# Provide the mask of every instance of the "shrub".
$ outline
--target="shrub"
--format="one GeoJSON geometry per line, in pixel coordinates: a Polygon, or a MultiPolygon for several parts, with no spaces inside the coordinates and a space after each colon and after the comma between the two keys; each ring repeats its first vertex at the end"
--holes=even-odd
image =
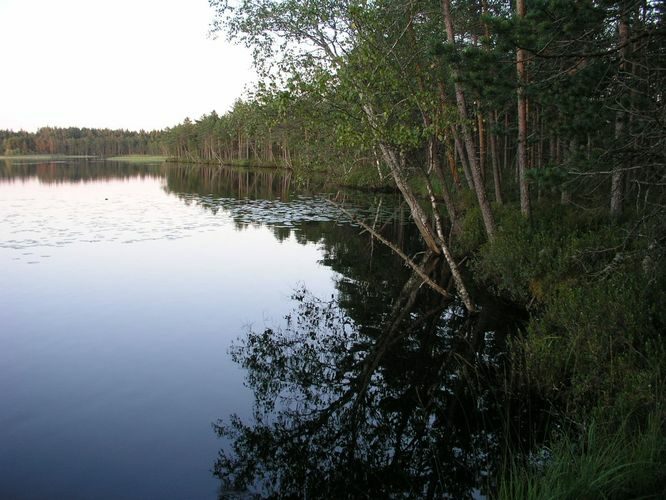
{"type": "Polygon", "coordinates": [[[612,409],[620,414],[641,409],[649,409],[654,403],[662,379],[661,366],[664,355],[661,320],[652,313],[656,305],[655,301],[664,300],[661,293],[655,294],[641,274],[631,270],[617,270],[613,275],[592,283],[575,285],[561,284],[550,296],[541,315],[532,317],[523,336],[516,344],[514,353],[523,357],[517,364],[532,384],[537,384],[541,392],[567,406],[567,412],[581,416],[595,408],[612,409]]]}
{"type": "Polygon", "coordinates": [[[533,225],[514,210],[499,212],[497,233],[495,241],[480,246],[472,265],[476,278],[493,288],[495,292],[519,303],[544,302],[559,284],[575,282],[588,275],[601,271],[610,264],[618,248],[622,246],[625,235],[625,228],[607,225],[596,213],[577,213],[571,209],[555,206],[535,213],[533,225]]]}

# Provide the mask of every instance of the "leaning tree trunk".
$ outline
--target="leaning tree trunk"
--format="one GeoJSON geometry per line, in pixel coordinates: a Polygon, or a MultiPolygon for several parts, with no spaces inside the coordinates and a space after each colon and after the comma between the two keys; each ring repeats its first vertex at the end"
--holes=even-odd
{"type": "Polygon", "coordinates": [[[401,163],[394,150],[384,143],[380,142],[379,146],[383,157],[388,166],[394,180],[397,186],[410,209],[411,214],[416,225],[428,248],[437,254],[441,252],[436,237],[429,224],[425,213],[404,176],[401,163]]]}
{"type": "MultiPolygon", "coordinates": [[[[437,254],[441,254],[441,250],[437,242],[437,237],[428,222],[427,216],[415,196],[404,175],[403,168],[398,156],[394,150],[382,140],[378,138],[378,143],[380,151],[398,188],[409,207],[414,221],[428,248],[437,254]]],[[[378,130],[376,115],[371,105],[366,103],[361,105],[371,127],[374,131],[378,130]]]]}
{"type": "MultiPolygon", "coordinates": [[[[438,147],[439,143],[436,132],[431,132],[428,137],[427,152],[427,167],[425,172],[426,182],[430,182],[427,177],[434,171],[441,181],[441,192],[451,224],[452,229],[457,228],[457,220],[455,206],[448,188],[447,182],[439,161],[438,152],[438,147]]],[[[419,90],[421,94],[426,95],[426,88],[421,63],[416,59],[414,71],[418,85],[419,90]]],[[[411,11],[407,26],[408,39],[411,45],[411,50],[416,51],[416,39],[413,27],[413,14],[411,11]]],[[[426,106],[420,106],[423,125],[426,130],[432,129],[433,124],[433,120],[426,106]]]]}
{"type": "MultiPolygon", "coordinates": [[[[361,88],[357,86],[356,90],[364,113],[373,132],[377,135],[376,140],[382,155],[398,188],[409,207],[414,221],[428,248],[438,255],[441,251],[437,242],[438,238],[429,224],[427,217],[407,181],[403,171],[403,166],[394,149],[384,142],[378,133],[380,129],[374,109],[361,88]]],[[[312,40],[326,53],[331,63],[335,66],[339,64],[339,57],[326,40],[312,40]]]]}
{"type": "Polygon", "coordinates": [[[454,126],[451,126],[450,130],[453,137],[455,146],[455,150],[457,153],[461,164],[463,168],[463,173],[468,186],[471,191],[475,191],[474,184],[471,171],[465,150],[461,140],[454,126]]]}
{"type": "Polygon", "coordinates": [[[444,256],[451,271],[458,294],[469,312],[476,312],[476,307],[470,296],[457,263],[452,254],[446,242],[436,201],[430,180],[426,178],[426,184],[431,202],[435,224],[440,240],[441,249],[444,256]]]}
{"type": "MultiPolygon", "coordinates": [[[[476,149],[472,133],[470,129],[465,100],[464,92],[460,82],[457,68],[454,66],[452,70],[456,100],[461,121],[461,126],[469,163],[470,165],[475,191],[481,212],[487,236],[490,241],[494,241],[495,231],[495,223],[489,202],[486,195],[479,164],[476,154],[476,149]]],[[[447,35],[447,41],[451,46],[455,46],[455,40],[450,5],[450,0],[442,0],[442,7],[447,35]]]]}

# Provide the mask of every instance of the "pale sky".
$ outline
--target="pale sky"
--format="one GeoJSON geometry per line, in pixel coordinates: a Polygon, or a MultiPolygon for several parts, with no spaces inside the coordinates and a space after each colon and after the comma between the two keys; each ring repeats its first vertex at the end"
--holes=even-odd
{"type": "Polygon", "coordinates": [[[140,130],[159,129],[179,123],[186,117],[194,119],[213,110],[223,114],[254,79],[249,51],[226,42],[222,34],[217,41],[208,38],[208,28],[213,15],[207,0],[0,0],[0,129],[36,131],[41,126],[69,126],[140,130]]]}

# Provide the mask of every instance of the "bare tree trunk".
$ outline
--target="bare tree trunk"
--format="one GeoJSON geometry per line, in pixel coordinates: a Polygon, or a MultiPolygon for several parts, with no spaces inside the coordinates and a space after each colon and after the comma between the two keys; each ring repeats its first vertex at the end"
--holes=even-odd
{"type": "Polygon", "coordinates": [[[509,120],[508,113],[505,113],[504,118],[504,125],[503,148],[503,161],[502,166],[505,171],[508,167],[508,156],[509,142],[507,133],[509,120]]]}
{"type": "MultiPolygon", "coordinates": [[[[474,186],[470,169],[462,143],[455,127],[456,126],[450,126],[450,133],[453,138],[456,151],[462,165],[465,178],[470,190],[474,191],[474,186]]],[[[444,83],[440,81],[438,84],[439,96],[440,113],[443,113],[447,102],[446,92],[445,90],[444,83]]]]}
{"type": "Polygon", "coordinates": [[[474,312],[476,308],[468,292],[458,266],[449,249],[444,236],[438,209],[432,187],[430,181],[426,178],[426,184],[431,202],[433,211],[433,215],[437,232],[440,239],[440,244],[441,248],[452,274],[457,291],[465,306],[469,312],[474,312]]]}
{"type": "Polygon", "coordinates": [[[415,196],[411,188],[404,177],[402,170],[402,165],[395,152],[384,143],[380,143],[379,146],[385,161],[389,167],[391,173],[398,188],[401,192],[410,209],[414,221],[420,233],[429,249],[438,254],[441,252],[437,244],[436,238],[428,222],[426,215],[415,196]]]}
{"type": "Polygon", "coordinates": [[[460,187],[461,185],[460,179],[456,165],[455,158],[455,146],[453,142],[453,138],[449,135],[446,139],[446,146],[445,146],[448,165],[454,182],[456,186],[460,187]]]}
{"type": "Polygon", "coordinates": [[[463,168],[463,172],[467,183],[470,190],[475,191],[471,170],[468,163],[467,158],[464,147],[455,127],[451,126],[451,133],[453,137],[456,150],[460,159],[461,164],[463,168]]]}
{"type": "Polygon", "coordinates": [[[479,110],[477,113],[478,133],[479,141],[479,164],[481,173],[481,177],[484,182],[486,177],[485,173],[486,169],[486,154],[487,150],[486,145],[486,131],[484,121],[483,113],[479,110]]]}
{"type": "MultiPolygon", "coordinates": [[[[398,188],[402,194],[410,209],[414,221],[428,248],[437,254],[441,252],[436,240],[437,238],[429,224],[425,213],[404,176],[402,164],[395,151],[382,140],[378,140],[379,148],[386,163],[398,188]]],[[[378,126],[374,109],[366,103],[361,106],[373,130],[378,130],[378,126]]]]}
{"type": "MultiPolygon", "coordinates": [[[[463,88],[459,81],[458,72],[457,68],[453,66],[452,71],[457,105],[462,124],[463,135],[467,152],[468,160],[470,164],[475,191],[481,212],[486,232],[489,240],[494,240],[495,230],[495,223],[489,202],[486,196],[479,165],[476,155],[476,150],[469,124],[463,88]]],[[[452,47],[456,45],[450,6],[450,0],[442,0],[442,7],[447,35],[447,41],[452,47]]]]}
{"type": "MultiPolygon", "coordinates": [[[[614,167],[612,175],[611,183],[610,215],[613,217],[619,217],[622,213],[623,209],[624,187],[624,174],[623,170],[624,165],[620,164],[614,167]]],[[[623,1],[622,3],[618,27],[618,31],[620,51],[620,80],[624,79],[624,74],[627,70],[627,46],[629,38],[629,32],[627,7],[623,1]]],[[[616,143],[620,143],[625,135],[625,123],[626,117],[621,105],[616,114],[615,127],[615,135],[616,143]]]]}
{"type": "MultiPolygon", "coordinates": [[[[518,148],[517,157],[520,194],[521,210],[522,215],[528,219],[531,215],[531,211],[529,193],[529,188],[527,182],[526,173],[528,168],[527,159],[527,99],[525,93],[525,87],[527,83],[527,78],[525,61],[526,57],[526,51],[521,48],[517,48],[517,58],[518,88],[517,92],[518,98],[518,148]]],[[[525,0],[517,0],[516,9],[519,18],[524,18],[526,13],[525,0]]]]}
{"type": "Polygon", "coordinates": [[[441,192],[451,225],[452,229],[456,230],[458,225],[455,206],[449,190],[444,172],[439,161],[437,148],[438,142],[436,136],[431,135],[428,142],[428,170],[434,170],[436,174],[439,178],[441,183],[441,192]]]}
{"type": "MultiPolygon", "coordinates": [[[[457,228],[456,210],[448,188],[446,178],[440,164],[438,154],[438,149],[439,142],[437,138],[437,132],[435,131],[428,136],[427,155],[427,163],[425,171],[426,181],[431,186],[429,177],[434,169],[441,182],[441,188],[442,194],[450,221],[452,229],[457,228]]],[[[421,65],[416,59],[415,66],[415,71],[420,92],[425,95],[426,89],[421,65]]],[[[430,129],[434,123],[431,116],[424,105],[421,110],[422,121],[425,129],[430,129]]],[[[410,13],[410,18],[408,24],[408,33],[412,48],[416,52],[416,41],[413,26],[413,13],[410,13]]],[[[439,105],[434,112],[436,115],[443,105],[440,98],[439,105]]]]}
{"type": "MultiPolygon", "coordinates": [[[[571,194],[568,189],[563,187],[561,193],[561,205],[567,205],[571,203],[571,194]]],[[[569,146],[567,155],[570,163],[571,163],[572,159],[576,152],[577,146],[576,139],[571,139],[569,146]]]]}
{"type": "Polygon", "coordinates": [[[490,140],[490,149],[491,161],[493,172],[493,176],[495,196],[495,200],[498,205],[502,205],[503,203],[501,191],[501,182],[499,169],[498,152],[497,139],[495,135],[495,130],[496,118],[493,111],[489,114],[490,130],[489,138],[490,140]]]}

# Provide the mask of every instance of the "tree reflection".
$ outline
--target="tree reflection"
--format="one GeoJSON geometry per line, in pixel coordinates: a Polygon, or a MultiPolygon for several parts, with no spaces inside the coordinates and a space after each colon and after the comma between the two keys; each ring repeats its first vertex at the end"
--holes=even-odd
{"type": "Polygon", "coordinates": [[[166,191],[181,194],[209,194],[220,195],[228,198],[260,200],[275,200],[288,201],[290,196],[292,180],[291,171],[284,169],[219,166],[214,167],[198,165],[174,165],[166,171],[167,182],[166,191]]]}
{"type": "MultiPolygon", "coordinates": [[[[359,236],[360,229],[340,218],[339,211],[320,198],[291,192],[288,174],[262,170],[254,172],[213,167],[196,172],[186,166],[167,170],[167,190],[210,211],[222,210],[241,228],[258,223],[270,228],[280,241],[293,236],[298,242],[320,244],[323,264],[337,271],[335,299],[322,300],[301,289],[294,297],[297,305],[284,327],[248,332],[230,354],[245,370],[256,399],[254,422],[244,422],[234,416],[214,426],[230,447],[222,452],[214,468],[226,491],[254,491],[258,496],[337,497],[395,496],[461,498],[491,488],[498,455],[505,441],[521,436],[510,432],[509,419],[532,426],[532,420],[522,420],[524,400],[506,393],[502,341],[511,321],[504,310],[497,318],[491,303],[485,303],[477,290],[481,314],[470,318],[460,302],[448,302],[440,295],[429,291],[384,245],[374,245],[371,237],[359,236]]],[[[399,204],[366,198],[350,208],[375,224],[378,231],[413,256],[421,246],[418,234],[399,204]]],[[[441,284],[448,283],[447,267],[426,254],[420,265],[441,284]]]]}
{"type": "Polygon", "coordinates": [[[36,178],[43,184],[54,184],[88,182],[93,182],[101,180],[125,180],[133,178],[157,178],[164,175],[162,165],[141,165],[107,161],[74,160],[70,159],[55,161],[0,161],[0,181],[25,181],[36,178]]]}
{"type": "MultiPolygon", "coordinates": [[[[214,213],[223,213],[231,218],[238,230],[254,225],[261,225],[270,229],[279,242],[291,238],[302,244],[316,243],[322,253],[321,263],[337,272],[335,278],[339,303],[362,329],[377,328],[386,318],[386,305],[391,304],[409,275],[409,271],[389,249],[366,234],[335,207],[326,201],[326,197],[309,194],[296,189],[288,171],[265,169],[244,169],[228,167],[172,166],[166,170],[166,190],[188,203],[192,203],[214,213]],[[238,197],[241,192],[247,197],[238,197]]],[[[364,219],[373,221],[378,232],[412,256],[422,249],[419,233],[414,226],[409,224],[409,212],[406,206],[396,203],[396,196],[355,193],[338,193],[338,197],[345,197],[349,209],[364,219]]]]}
{"type": "MultiPolygon", "coordinates": [[[[456,498],[469,497],[474,489],[485,490],[492,484],[492,475],[504,435],[502,411],[507,403],[502,386],[504,367],[501,342],[504,333],[494,325],[491,313],[468,317],[461,303],[447,301],[423,288],[414,275],[405,284],[381,327],[363,328],[352,320],[334,299],[323,301],[303,289],[293,295],[297,305],[284,328],[249,332],[232,348],[232,358],[247,370],[247,382],[256,397],[254,423],[244,423],[236,415],[215,425],[216,433],[230,442],[230,449],[221,451],[213,471],[223,482],[223,492],[243,490],[262,496],[338,498],[402,496],[431,498],[451,495],[456,498]]],[[[436,267],[430,259],[424,259],[424,266],[436,267]]]]}

